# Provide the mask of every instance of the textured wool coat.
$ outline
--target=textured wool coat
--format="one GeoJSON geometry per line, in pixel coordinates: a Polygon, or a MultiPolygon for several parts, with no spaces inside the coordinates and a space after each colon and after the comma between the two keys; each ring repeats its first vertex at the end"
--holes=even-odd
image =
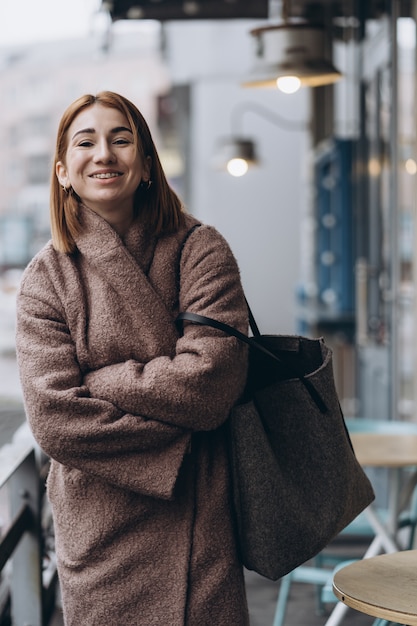
{"type": "Polygon", "coordinates": [[[150,236],[142,225],[135,223],[123,241],[101,217],[82,207],[82,233],[77,240],[77,252],[72,255],[57,253],[49,243],[31,262],[25,272],[18,297],[17,352],[28,419],[38,444],[52,458],[47,487],[55,522],[56,547],[66,626],[244,626],[248,621],[242,570],[237,558],[233,527],[224,425],[230,409],[243,390],[248,356],[240,342],[208,327],[186,324],[181,335],[173,322],[179,310],[189,310],[219,319],[246,332],[247,326],[246,310],[237,264],[224,238],[213,228],[203,224],[186,237],[196,219],[186,216],[186,226],[174,235],[158,238],[150,236]]]}

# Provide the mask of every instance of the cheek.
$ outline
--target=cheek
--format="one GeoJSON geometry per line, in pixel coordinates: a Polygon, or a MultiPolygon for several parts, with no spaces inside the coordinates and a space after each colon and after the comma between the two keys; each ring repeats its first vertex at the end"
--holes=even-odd
{"type": "Polygon", "coordinates": [[[68,174],[71,179],[79,179],[83,175],[84,163],[85,159],[79,158],[72,158],[67,164],[67,168],[68,174]]]}

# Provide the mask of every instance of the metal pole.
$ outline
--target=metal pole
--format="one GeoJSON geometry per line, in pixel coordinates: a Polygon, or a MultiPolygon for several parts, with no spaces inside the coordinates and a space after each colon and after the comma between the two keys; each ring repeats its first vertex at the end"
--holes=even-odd
{"type": "Polygon", "coordinates": [[[390,215],[391,272],[390,333],[390,356],[389,363],[391,387],[390,404],[391,419],[397,419],[399,403],[399,352],[398,347],[399,325],[399,315],[398,304],[400,288],[399,226],[398,171],[398,59],[397,22],[400,15],[400,0],[393,0],[392,5],[392,12],[390,21],[391,39],[391,100],[392,104],[390,130],[391,162],[390,176],[391,180],[390,215]]]}

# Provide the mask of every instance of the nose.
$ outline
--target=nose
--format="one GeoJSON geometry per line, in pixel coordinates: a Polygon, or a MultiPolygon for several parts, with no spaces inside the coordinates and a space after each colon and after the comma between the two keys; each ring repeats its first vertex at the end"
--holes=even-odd
{"type": "Polygon", "coordinates": [[[98,162],[105,163],[114,162],[115,158],[114,154],[112,150],[112,144],[108,142],[104,137],[103,139],[97,142],[94,157],[94,161],[100,163],[98,162]]]}

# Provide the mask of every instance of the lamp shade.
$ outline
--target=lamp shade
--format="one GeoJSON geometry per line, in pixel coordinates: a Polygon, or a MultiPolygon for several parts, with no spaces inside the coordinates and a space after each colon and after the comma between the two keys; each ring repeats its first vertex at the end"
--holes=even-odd
{"type": "Polygon", "coordinates": [[[247,87],[277,87],[278,79],[286,77],[297,77],[302,85],[314,87],[333,83],[341,77],[341,73],[337,70],[328,56],[326,48],[326,33],[322,27],[303,23],[286,23],[279,25],[272,25],[258,28],[251,31],[251,35],[256,38],[257,48],[257,60],[246,80],[242,84],[247,87]]]}

